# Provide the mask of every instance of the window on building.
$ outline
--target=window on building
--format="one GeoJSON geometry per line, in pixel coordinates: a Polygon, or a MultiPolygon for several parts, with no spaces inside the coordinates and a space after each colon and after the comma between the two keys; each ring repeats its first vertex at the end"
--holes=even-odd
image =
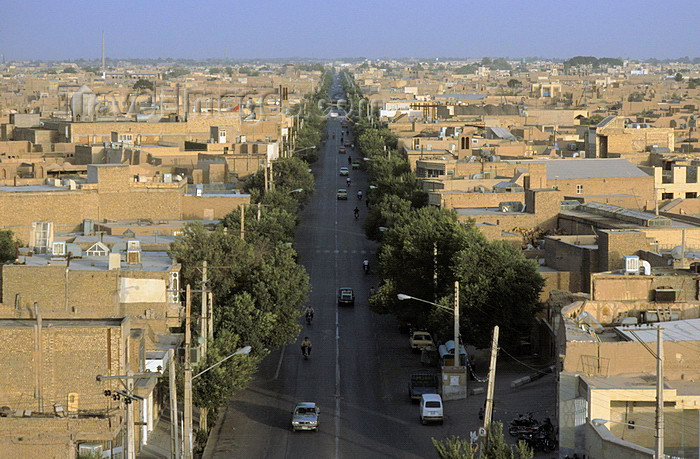
{"type": "Polygon", "coordinates": [[[692,199],[697,198],[697,193],[695,192],[686,192],[685,194],[685,198],[688,199],[692,199]]]}
{"type": "Polygon", "coordinates": [[[672,193],[662,193],[661,199],[664,200],[670,199],[674,199],[674,194],[672,193]]]}
{"type": "Polygon", "coordinates": [[[576,193],[578,194],[582,194],[583,192],[583,185],[576,185],[576,193]]]}

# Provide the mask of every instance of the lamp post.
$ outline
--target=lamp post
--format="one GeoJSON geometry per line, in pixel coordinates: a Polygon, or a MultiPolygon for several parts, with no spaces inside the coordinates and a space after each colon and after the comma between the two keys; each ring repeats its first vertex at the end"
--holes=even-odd
{"type": "Polygon", "coordinates": [[[194,379],[214,368],[236,355],[247,354],[251,352],[251,346],[245,346],[232,354],[222,359],[193,376],[190,368],[186,368],[185,375],[185,394],[184,396],[185,400],[189,405],[185,406],[186,414],[186,419],[188,411],[190,414],[189,422],[185,421],[185,429],[183,433],[185,437],[185,451],[183,451],[183,457],[188,458],[192,458],[192,443],[191,439],[192,433],[192,423],[191,419],[192,403],[192,383],[194,379]]]}
{"type": "Polygon", "coordinates": [[[397,298],[400,300],[404,300],[411,299],[425,303],[446,311],[453,313],[454,317],[454,342],[455,346],[454,357],[454,366],[460,366],[458,364],[460,356],[459,337],[459,282],[455,280],[455,301],[453,310],[443,305],[401,293],[397,294],[397,298]]]}
{"type": "Polygon", "coordinates": [[[639,425],[627,422],[617,421],[599,418],[591,419],[591,423],[596,426],[602,426],[607,423],[612,423],[625,425],[636,428],[640,428],[650,430],[655,430],[655,428],[646,426],[639,425]]]}

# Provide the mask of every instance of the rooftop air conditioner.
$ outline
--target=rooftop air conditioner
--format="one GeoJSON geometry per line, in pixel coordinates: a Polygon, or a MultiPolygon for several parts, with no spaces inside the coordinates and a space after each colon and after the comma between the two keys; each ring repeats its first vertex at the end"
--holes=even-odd
{"type": "Polygon", "coordinates": [[[639,256],[632,255],[630,256],[624,256],[625,264],[625,274],[639,274],[640,261],[639,256]]]}
{"type": "Polygon", "coordinates": [[[59,258],[64,257],[67,255],[66,244],[64,241],[54,241],[52,245],[52,253],[51,251],[52,258],[59,258]]]}

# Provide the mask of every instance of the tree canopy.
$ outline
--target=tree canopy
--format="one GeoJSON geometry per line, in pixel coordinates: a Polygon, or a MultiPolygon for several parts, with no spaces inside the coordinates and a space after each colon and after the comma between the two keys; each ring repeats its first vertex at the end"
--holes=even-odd
{"type": "Polygon", "coordinates": [[[509,445],[505,440],[503,432],[503,425],[499,422],[493,422],[488,429],[488,436],[480,439],[473,443],[467,440],[457,436],[452,436],[440,441],[432,437],[432,442],[440,459],[529,459],[533,458],[534,454],[533,450],[523,441],[519,441],[515,447],[509,445]]]}
{"type": "Polygon", "coordinates": [[[141,78],[135,82],[132,88],[136,90],[147,89],[152,91],[156,88],[153,82],[146,79],[141,78]]]}
{"type": "Polygon", "coordinates": [[[17,249],[20,243],[15,239],[14,234],[11,230],[0,230],[0,264],[15,260],[17,253],[17,249]]]}

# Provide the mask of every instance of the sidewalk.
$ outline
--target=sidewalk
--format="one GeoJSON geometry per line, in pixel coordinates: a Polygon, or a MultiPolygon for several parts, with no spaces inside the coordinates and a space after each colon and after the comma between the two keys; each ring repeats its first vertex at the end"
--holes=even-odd
{"type": "MultiPolygon", "coordinates": [[[[136,455],[138,459],[159,459],[171,457],[171,420],[169,407],[165,407],[156,423],[152,432],[149,433],[147,444],[142,447],[140,452],[136,455]]],[[[199,413],[197,409],[193,407],[193,427],[196,431],[198,425],[199,413]]],[[[182,432],[179,430],[180,440],[182,442],[182,432]]]]}

